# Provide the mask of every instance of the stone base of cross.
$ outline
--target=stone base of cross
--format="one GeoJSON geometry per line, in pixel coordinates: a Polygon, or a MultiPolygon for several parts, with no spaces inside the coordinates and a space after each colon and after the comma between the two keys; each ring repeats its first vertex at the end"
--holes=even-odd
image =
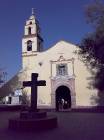
{"type": "Polygon", "coordinates": [[[38,86],[46,86],[46,81],[44,80],[39,80],[41,81],[36,80],[38,79],[38,73],[32,73],[31,76],[31,81],[24,81],[23,83],[23,87],[31,87],[31,102],[30,111],[35,112],[39,111],[38,110],[37,107],[37,90],[38,86]]]}
{"type": "Polygon", "coordinates": [[[19,131],[23,130],[23,131],[27,130],[36,131],[40,130],[44,131],[43,130],[56,128],[58,123],[57,122],[57,117],[53,115],[47,115],[47,112],[41,111],[37,111],[37,87],[40,86],[44,86],[46,85],[46,81],[43,80],[39,81],[37,80],[38,76],[38,74],[36,73],[32,73],[31,80],[32,81],[23,82],[23,86],[26,87],[30,86],[31,88],[31,106],[29,111],[24,111],[20,113],[20,117],[18,118],[13,118],[9,120],[9,128],[15,130],[19,130],[19,131]]]}

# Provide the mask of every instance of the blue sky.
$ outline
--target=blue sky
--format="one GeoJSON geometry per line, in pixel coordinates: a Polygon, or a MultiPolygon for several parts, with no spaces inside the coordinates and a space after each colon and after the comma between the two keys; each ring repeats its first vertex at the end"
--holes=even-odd
{"type": "Polygon", "coordinates": [[[40,23],[40,25],[42,32],[42,36],[44,40],[44,48],[48,48],[50,47],[60,40],[65,40],[74,44],[78,44],[81,40],[87,33],[91,31],[91,27],[88,25],[86,23],[84,12],[85,6],[93,1],[91,0],[0,0],[0,67],[5,69],[6,70],[8,74],[8,78],[10,78],[11,77],[21,69],[21,59],[22,37],[23,37],[25,21],[28,19],[31,14],[31,8],[35,8],[35,14],[40,23]]]}

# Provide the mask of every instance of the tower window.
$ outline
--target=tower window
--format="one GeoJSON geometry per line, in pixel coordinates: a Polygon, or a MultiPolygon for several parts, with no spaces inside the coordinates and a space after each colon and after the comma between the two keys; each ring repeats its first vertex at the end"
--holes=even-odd
{"type": "Polygon", "coordinates": [[[30,26],[32,23],[33,22],[30,22],[30,26]]]}
{"type": "Polygon", "coordinates": [[[32,51],[32,42],[33,41],[29,40],[27,42],[27,51],[32,51]]]}
{"type": "Polygon", "coordinates": [[[28,30],[28,35],[31,35],[31,27],[29,27],[28,30]]]}
{"type": "Polygon", "coordinates": [[[62,75],[63,76],[68,74],[67,68],[67,64],[58,64],[57,67],[57,75],[62,75]]]}

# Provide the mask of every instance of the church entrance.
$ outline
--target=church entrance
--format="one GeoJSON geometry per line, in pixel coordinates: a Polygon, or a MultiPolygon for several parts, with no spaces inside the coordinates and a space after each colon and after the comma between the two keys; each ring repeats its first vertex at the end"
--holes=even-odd
{"type": "Polygon", "coordinates": [[[64,86],[61,86],[57,88],[56,91],[56,110],[59,111],[66,109],[71,108],[71,100],[70,89],[68,87],[64,86]]]}

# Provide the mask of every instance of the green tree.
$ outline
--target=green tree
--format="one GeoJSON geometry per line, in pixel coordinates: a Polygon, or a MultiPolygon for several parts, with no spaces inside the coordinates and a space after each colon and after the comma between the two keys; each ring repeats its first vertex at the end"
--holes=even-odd
{"type": "MultiPolygon", "coordinates": [[[[93,87],[98,89],[99,91],[99,95],[100,99],[102,98],[101,96],[104,91],[104,3],[101,1],[95,0],[97,1],[93,1],[95,2],[91,4],[87,6],[86,5],[85,16],[86,14],[87,23],[91,25],[93,29],[93,32],[89,34],[84,38],[82,40],[80,44],[80,49],[81,47],[79,54],[81,54],[82,58],[81,56],[82,59],[90,69],[92,73],[92,81],[93,87]]],[[[103,101],[99,101],[100,104],[103,101]]]]}

